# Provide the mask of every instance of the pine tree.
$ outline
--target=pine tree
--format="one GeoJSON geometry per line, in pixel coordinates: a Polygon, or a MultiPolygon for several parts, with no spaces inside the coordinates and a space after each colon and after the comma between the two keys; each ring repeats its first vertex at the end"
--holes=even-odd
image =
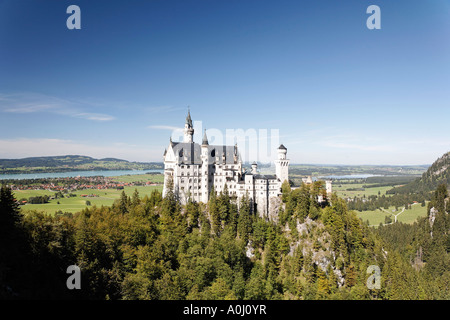
{"type": "Polygon", "coordinates": [[[126,214],[128,211],[130,201],[126,194],[125,195],[125,191],[122,191],[119,201],[119,212],[122,214],[126,214]]]}
{"type": "Polygon", "coordinates": [[[214,187],[212,187],[208,204],[209,214],[210,214],[211,224],[212,230],[214,234],[219,235],[221,230],[220,214],[218,205],[219,206],[216,193],[214,189],[214,187]]]}
{"type": "Polygon", "coordinates": [[[199,207],[198,203],[191,200],[193,199],[189,198],[188,197],[188,201],[185,208],[186,208],[186,212],[185,213],[187,217],[188,221],[189,228],[195,228],[199,226],[199,213],[200,215],[199,207]]]}
{"type": "Polygon", "coordinates": [[[140,205],[140,199],[138,190],[135,188],[134,192],[131,199],[131,205],[134,209],[135,208],[140,205]]]}
{"type": "Polygon", "coordinates": [[[287,202],[289,198],[289,194],[291,193],[291,188],[289,183],[286,179],[282,184],[281,188],[282,194],[282,200],[285,204],[287,202]]]}
{"type": "Polygon", "coordinates": [[[6,186],[2,186],[0,190],[0,228],[4,228],[3,232],[8,232],[8,229],[14,226],[21,221],[22,217],[19,210],[17,202],[10,188],[6,186]]]}
{"type": "Polygon", "coordinates": [[[317,293],[322,297],[324,297],[330,293],[331,291],[331,287],[328,279],[326,273],[319,268],[318,269],[317,271],[318,275],[318,282],[317,280],[318,289],[317,293]]]}
{"type": "Polygon", "coordinates": [[[220,193],[220,195],[217,200],[218,200],[218,207],[219,217],[221,221],[226,222],[228,221],[230,210],[230,205],[231,205],[230,201],[230,197],[229,197],[227,185],[226,186],[225,184],[224,191],[220,193]]]}
{"type": "Polygon", "coordinates": [[[11,189],[3,185],[0,190],[0,297],[11,298],[11,294],[18,294],[24,287],[28,288],[30,283],[29,279],[30,273],[27,269],[32,267],[29,264],[30,255],[28,255],[29,251],[26,241],[26,235],[21,224],[23,218],[21,214],[11,189]],[[12,289],[12,292],[2,292],[6,286],[12,289]]]}
{"type": "Polygon", "coordinates": [[[170,177],[167,182],[167,191],[165,196],[162,201],[162,206],[163,210],[165,210],[169,213],[174,213],[177,209],[178,204],[173,188],[174,190],[174,185],[172,177],[170,177]]]}
{"type": "Polygon", "coordinates": [[[250,205],[248,197],[248,193],[245,196],[241,198],[240,203],[237,230],[239,237],[245,241],[246,244],[252,231],[252,224],[250,214],[250,205]]]}

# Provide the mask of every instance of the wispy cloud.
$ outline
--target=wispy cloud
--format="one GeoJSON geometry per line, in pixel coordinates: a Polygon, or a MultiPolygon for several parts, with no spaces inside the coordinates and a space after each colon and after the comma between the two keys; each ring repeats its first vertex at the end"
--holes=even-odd
{"type": "Polygon", "coordinates": [[[115,117],[107,114],[85,112],[84,109],[91,109],[97,107],[85,102],[73,101],[52,96],[45,95],[37,93],[22,93],[8,94],[0,93],[0,112],[25,114],[32,113],[50,113],[89,120],[96,121],[110,121],[115,119],[115,117]]]}
{"type": "Polygon", "coordinates": [[[177,130],[183,130],[183,128],[174,126],[164,125],[151,125],[146,128],[162,130],[164,130],[176,131],[177,130]]]}
{"type": "Polygon", "coordinates": [[[52,110],[57,110],[59,106],[48,104],[41,104],[29,105],[24,104],[20,105],[16,105],[15,107],[6,108],[2,111],[12,113],[30,113],[47,111],[52,110]]]}
{"type": "Polygon", "coordinates": [[[72,116],[82,118],[89,120],[98,121],[110,121],[115,119],[115,117],[111,116],[112,115],[93,113],[79,113],[72,116]]]}

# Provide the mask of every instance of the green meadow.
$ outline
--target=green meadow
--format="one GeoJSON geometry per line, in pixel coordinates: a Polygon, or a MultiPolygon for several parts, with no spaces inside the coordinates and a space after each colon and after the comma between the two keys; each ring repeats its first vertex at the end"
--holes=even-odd
{"type": "Polygon", "coordinates": [[[385,195],[387,191],[393,188],[393,186],[374,187],[370,187],[363,188],[364,183],[348,184],[341,184],[337,181],[333,183],[333,192],[336,192],[339,197],[345,198],[363,197],[364,195],[367,197],[371,195],[378,195],[379,192],[381,195],[385,195]],[[351,188],[353,190],[347,190],[351,188]]]}
{"type": "Polygon", "coordinates": [[[164,181],[164,176],[161,174],[142,174],[140,175],[127,175],[112,177],[113,181],[129,183],[134,182],[146,182],[163,183],[164,181]]]}
{"type": "MultiPolygon", "coordinates": [[[[137,189],[141,198],[146,195],[150,196],[151,192],[156,189],[157,190],[162,191],[163,187],[162,185],[157,185],[155,186],[125,186],[123,190],[115,189],[103,189],[99,190],[95,189],[87,189],[70,192],[77,196],[67,198],[67,197],[51,200],[45,204],[27,204],[20,206],[23,212],[34,210],[41,211],[49,214],[53,214],[58,211],[74,213],[78,212],[87,207],[86,201],[89,201],[91,206],[111,206],[114,202],[114,200],[119,199],[122,192],[123,191],[130,197],[137,189]],[[98,195],[98,197],[83,197],[80,195],[98,195]]],[[[114,177],[115,181],[130,183],[131,182],[162,182],[163,176],[159,175],[144,174],[145,175],[122,176],[114,177]]],[[[15,190],[14,192],[16,199],[20,200],[20,199],[46,195],[50,197],[54,196],[56,192],[45,190],[15,190]]]]}
{"type": "MultiPolygon", "coordinates": [[[[111,206],[115,200],[120,198],[121,191],[124,191],[129,196],[131,196],[136,188],[138,190],[140,197],[144,197],[146,195],[150,196],[151,192],[156,189],[157,190],[162,191],[162,186],[158,185],[159,186],[142,186],[124,187],[124,190],[108,189],[98,190],[94,189],[80,190],[71,192],[77,196],[75,197],[54,199],[45,204],[28,204],[21,206],[22,210],[25,211],[33,210],[42,211],[46,213],[53,214],[57,211],[76,213],[80,211],[86,207],[86,201],[90,202],[92,206],[111,206]],[[98,195],[98,197],[81,197],[81,195],[89,195],[91,194],[98,195]]],[[[44,190],[38,190],[36,191],[33,190],[29,191],[15,191],[15,195],[17,199],[27,198],[35,196],[44,195],[53,196],[54,193],[44,190]]]]}
{"type": "Polygon", "coordinates": [[[378,226],[380,223],[385,224],[385,216],[390,216],[393,222],[394,220],[394,215],[399,214],[396,221],[409,224],[414,223],[418,217],[425,217],[427,214],[427,206],[423,207],[419,204],[414,204],[416,205],[411,205],[411,209],[407,209],[401,214],[402,208],[399,208],[396,212],[394,206],[390,207],[385,211],[381,209],[378,209],[374,211],[364,211],[360,212],[356,211],[358,217],[365,221],[369,221],[369,225],[378,226]]]}

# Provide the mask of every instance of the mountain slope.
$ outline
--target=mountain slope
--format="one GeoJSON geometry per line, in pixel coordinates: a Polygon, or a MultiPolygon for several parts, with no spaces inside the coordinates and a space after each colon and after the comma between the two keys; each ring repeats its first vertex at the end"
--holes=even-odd
{"type": "Polygon", "coordinates": [[[126,160],[112,158],[96,159],[91,157],[78,155],[66,155],[64,156],[32,157],[20,159],[0,159],[0,174],[13,173],[26,173],[51,172],[81,170],[122,170],[135,169],[139,170],[152,169],[158,169],[162,168],[162,163],[130,162],[126,160]]]}
{"type": "Polygon", "coordinates": [[[432,191],[436,189],[438,185],[443,184],[450,185],[450,152],[448,152],[439,158],[429,167],[427,171],[423,173],[421,177],[403,186],[394,188],[386,193],[392,194],[397,193],[426,193],[432,191]]]}

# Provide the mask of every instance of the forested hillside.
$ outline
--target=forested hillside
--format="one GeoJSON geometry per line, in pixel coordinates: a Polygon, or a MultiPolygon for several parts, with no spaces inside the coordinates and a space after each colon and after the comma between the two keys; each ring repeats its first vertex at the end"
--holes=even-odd
{"type": "Polygon", "coordinates": [[[390,194],[394,194],[399,193],[403,194],[412,193],[425,194],[430,192],[436,189],[440,184],[450,185],[450,152],[448,152],[439,158],[423,173],[421,177],[405,185],[400,187],[394,188],[387,193],[390,194]]]}
{"type": "Polygon", "coordinates": [[[18,159],[0,159],[0,174],[28,173],[51,172],[71,171],[82,170],[124,170],[139,169],[143,170],[148,169],[160,169],[164,166],[160,163],[130,162],[122,159],[110,158],[96,159],[91,157],[75,155],[68,155],[64,156],[34,157],[18,159]]]}
{"type": "MultiPolygon", "coordinates": [[[[432,228],[425,219],[409,229],[402,224],[381,228],[375,232],[348,210],[344,201],[334,196],[331,200],[331,205],[319,206],[312,196],[318,191],[304,186],[292,191],[287,188],[283,189],[283,209],[277,223],[265,220],[252,213],[249,200],[244,198],[239,204],[226,194],[212,194],[208,204],[190,203],[182,207],[172,193],[163,199],[157,190],[142,199],[136,191],[131,198],[124,195],[110,207],[92,207],[73,215],[67,214],[53,216],[32,212],[24,216],[19,212],[9,188],[1,188],[0,208],[0,298],[20,298],[145,299],[421,299],[449,298],[448,254],[449,250],[448,215],[443,212],[437,215],[432,228]],[[66,268],[74,264],[82,269],[82,290],[68,290],[66,268]],[[366,270],[370,264],[381,268],[381,289],[369,289],[366,284],[369,275],[366,270]]],[[[441,211],[447,208],[447,196],[441,190],[433,202],[441,211]]]]}
{"type": "Polygon", "coordinates": [[[376,233],[384,240],[390,250],[400,257],[398,258],[403,260],[409,270],[408,274],[411,281],[412,288],[417,291],[420,298],[445,299],[450,299],[450,217],[448,213],[450,212],[450,201],[448,192],[445,184],[440,184],[433,194],[432,200],[428,203],[428,217],[420,218],[413,224],[406,224],[398,223],[382,226],[376,229],[376,233]],[[432,209],[435,212],[429,216],[432,209]],[[414,272],[410,271],[412,265],[414,272]]]}

